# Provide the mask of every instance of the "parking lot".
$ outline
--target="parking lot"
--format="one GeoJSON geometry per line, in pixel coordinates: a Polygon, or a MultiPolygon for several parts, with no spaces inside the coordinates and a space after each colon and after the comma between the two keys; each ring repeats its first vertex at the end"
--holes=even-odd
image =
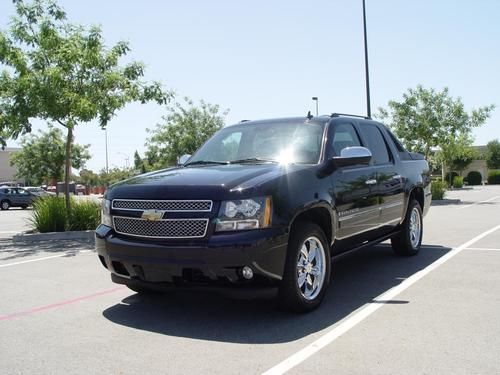
{"type": "Polygon", "coordinates": [[[101,267],[90,243],[71,241],[50,242],[28,245],[12,243],[12,232],[28,229],[25,221],[30,211],[12,210],[0,212],[0,370],[2,374],[67,373],[126,374],[139,373],[188,374],[277,374],[287,372],[295,374],[500,374],[500,186],[486,186],[450,192],[446,198],[459,198],[461,202],[433,206],[425,219],[423,247],[419,256],[407,258],[395,256],[387,243],[357,251],[334,260],[332,282],[324,303],[318,310],[306,315],[296,315],[275,310],[271,300],[256,298],[232,298],[222,295],[194,292],[141,297],[124,287],[111,283],[108,272],[101,267]]]}

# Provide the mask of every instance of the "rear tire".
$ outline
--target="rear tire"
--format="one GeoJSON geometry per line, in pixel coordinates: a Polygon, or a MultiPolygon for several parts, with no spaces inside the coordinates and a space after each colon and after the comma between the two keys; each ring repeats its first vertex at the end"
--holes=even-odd
{"type": "Polygon", "coordinates": [[[8,210],[10,207],[11,206],[9,201],[7,200],[5,200],[0,203],[0,209],[3,210],[8,210]]]}
{"type": "Polygon", "coordinates": [[[395,236],[391,238],[391,244],[393,249],[396,254],[406,256],[412,256],[418,254],[421,246],[423,231],[422,209],[417,200],[411,200],[406,213],[405,219],[401,227],[401,231],[395,236]]]}
{"type": "Polygon", "coordinates": [[[280,307],[286,310],[302,313],[312,311],[321,304],[330,281],[331,265],[329,246],[323,231],[318,225],[308,222],[300,222],[295,224],[289,240],[284,273],[280,286],[278,298],[280,307]]]}

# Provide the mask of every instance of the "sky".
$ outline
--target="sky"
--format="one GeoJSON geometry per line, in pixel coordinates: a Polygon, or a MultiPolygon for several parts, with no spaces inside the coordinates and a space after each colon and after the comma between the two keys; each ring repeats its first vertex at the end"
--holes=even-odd
{"type": "MultiPolygon", "coordinates": [[[[58,0],[72,23],[102,26],[105,41],[110,46],[120,40],[128,41],[131,47],[130,58],[144,62],[146,66],[146,80],[160,80],[166,89],[176,90],[176,101],[188,96],[196,101],[201,99],[230,110],[225,123],[231,124],[241,120],[296,116],[305,116],[308,110],[315,114],[315,104],[310,97],[318,96],[320,115],[335,112],[366,114],[366,109],[361,0],[287,1],[254,0],[245,2],[226,0],[141,1],[119,0],[58,0]]],[[[496,0],[366,0],[372,110],[387,106],[388,100],[400,100],[403,93],[419,84],[439,90],[447,86],[452,96],[461,98],[467,110],[491,104],[500,105],[500,28],[498,24],[500,1],[496,0]]],[[[108,125],[109,167],[123,167],[132,162],[135,149],[143,154],[147,128],[154,128],[167,110],[154,104],[129,104],[108,125]]],[[[89,144],[92,158],[87,164],[88,168],[99,172],[105,165],[105,136],[96,123],[81,124],[76,130],[76,143],[89,144]]],[[[500,136],[500,106],[484,126],[474,131],[475,144],[481,145],[500,136]]],[[[14,9],[10,0],[0,0],[0,29],[5,30],[14,9]]],[[[35,122],[34,129],[45,128],[45,123],[35,122]]],[[[16,141],[10,141],[7,146],[16,146],[16,141]]]]}

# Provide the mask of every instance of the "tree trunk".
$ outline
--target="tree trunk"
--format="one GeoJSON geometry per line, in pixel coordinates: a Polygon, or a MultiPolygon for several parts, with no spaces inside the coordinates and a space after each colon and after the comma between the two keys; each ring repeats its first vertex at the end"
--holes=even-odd
{"type": "Polygon", "coordinates": [[[71,148],[73,140],[73,129],[71,125],[66,128],[68,129],[67,136],[66,144],[65,165],[65,174],[64,187],[65,195],[66,209],[69,218],[70,212],[70,205],[71,203],[69,193],[69,183],[71,175],[71,148]]]}

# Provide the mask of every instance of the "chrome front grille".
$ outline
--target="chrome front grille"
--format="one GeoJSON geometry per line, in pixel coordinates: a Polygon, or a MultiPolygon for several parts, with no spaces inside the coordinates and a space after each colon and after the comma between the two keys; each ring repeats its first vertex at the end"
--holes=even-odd
{"type": "Polygon", "coordinates": [[[196,219],[164,219],[156,221],[148,221],[143,219],[137,218],[114,216],[113,220],[115,231],[121,234],[138,237],[171,239],[174,238],[200,238],[206,235],[209,219],[204,218],[196,219]]]}
{"type": "Polygon", "coordinates": [[[112,203],[112,208],[115,209],[137,211],[141,211],[154,209],[169,212],[211,212],[213,203],[211,200],[140,200],[118,199],[114,199],[112,203]]]}

